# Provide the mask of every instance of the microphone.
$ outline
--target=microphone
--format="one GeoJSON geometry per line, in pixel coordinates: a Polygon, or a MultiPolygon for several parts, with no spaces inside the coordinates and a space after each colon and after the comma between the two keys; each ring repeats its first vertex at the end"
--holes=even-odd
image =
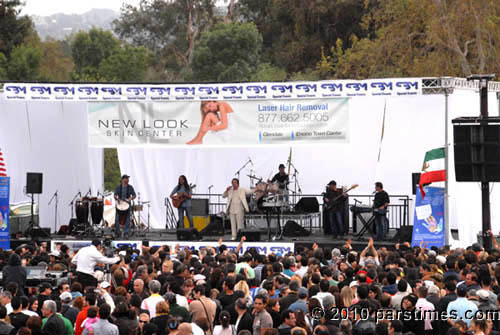
{"type": "Polygon", "coordinates": [[[82,195],[80,191],[79,191],[78,193],[81,199],[82,195]]]}
{"type": "Polygon", "coordinates": [[[250,164],[252,164],[253,167],[253,163],[250,157],[248,157],[250,164]]]}
{"type": "Polygon", "coordinates": [[[372,192],[372,195],[376,194],[378,192],[376,190],[372,192]]]}
{"type": "Polygon", "coordinates": [[[211,190],[212,189],[214,185],[210,185],[208,188],[208,190],[211,190]]]}
{"type": "Polygon", "coordinates": [[[91,195],[91,188],[89,188],[89,190],[87,194],[86,193],[86,197],[90,195],[91,195]]]}

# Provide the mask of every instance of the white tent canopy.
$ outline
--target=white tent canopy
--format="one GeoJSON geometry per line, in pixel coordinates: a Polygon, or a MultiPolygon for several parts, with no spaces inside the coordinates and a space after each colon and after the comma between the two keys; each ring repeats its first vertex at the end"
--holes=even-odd
{"type": "MultiPolygon", "coordinates": [[[[420,171],[426,151],[449,144],[449,182],[450,226],[459,228],[460,245],[472,244],[481,228],[481,193],[479,183],[455,183],[453,163],[453,136],[451,120],[459,116],[479,116],[479,96],[476,86],[461,79],[422,80],[424,94],[413,96],[351,96],[349,104],[349,143],[293,145],[292,161],[299,172],[299,180],[303,194],[320,194],[329,180],[333,179],[342,185],[360,184],[353,194],[372,194],[375,181],[382,181],[389,194],[411,195],[411,173],[420,171]],[[444,87],[449,88],[447,121],[446,116],[444,87]],[[444,134],[447,126],[449,130],[447,141],[444,134]]],[[[44,172],[44,193],[40,198],[41,226],[53,227],[53,210],[46,205],[55,190],[60,190],[60,224],[65,224],[70,214],[68,204],[78,189],[85,193],[89,188],[102,190],[102,150],[87,147],[87,101],[59,102],[47,102],[8,100],[0,93],[0,145],[7,159],[8,174],[12,177],[12,203],[27,199],[23,192],[26,172],[44,172]]],[[[246,176],[251,171],[264,178],[277,171],[278,164],[287,162],[289,146],[265,146],[245,148],[220,148],[122,147],[118,150],[121,172],[131,175],[131,183],[141,195],[142,200],[152,201],[151,223],[153,228],[163,228],[165,224],[164,198],[169,195],[181,174],[186,175],[190,183],[197,184],[196,193],[208,193],[208,186],[215,185],[211,193],[221,193],[229,184],[236,171],[251,157],[254,164],[241,172],[241,184],[248,187],[249,182],[246,176]]],[[[492,187],[491,198],[492,229],[496,231],[500,230],[500,207],[494,205],[500,198],[500,191],[492,187]]],[[[491,116],[499,116],[499,108],[496,91],[489,94],[489,111],[491,116]]],[[[492,83],[492,87],[496,90],[498,84],[492,83]]]]}

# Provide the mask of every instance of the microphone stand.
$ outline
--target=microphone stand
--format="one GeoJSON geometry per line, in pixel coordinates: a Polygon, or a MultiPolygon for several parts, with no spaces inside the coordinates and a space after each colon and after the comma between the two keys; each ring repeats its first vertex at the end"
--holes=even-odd
{"type": "Polygon", "coordinates": [[[50,200],[48,204],[49,207],[50,205],[55,198],[55,213],[54,230],[54,234],[56,234],[57,230],[57,223],[58,205],[58,190],[56,190],[54,194],[50,200]]]}
{"type": "Polygon", "coordinates": [[[79,190],[79,193],[78,191],[72,200],[69,204],[70,207],[71,205],[71,218],[74,218],[74,206],[73,206],[75,201],[78,196],[82,197],[81,196],[81,192],[79,190]]]}
{"type": "Polygon", "coordinates": [[[251,160],[250,159],[234,174],[237,175],[239,181],[240,177],[240,173],[250,162],[251,164],[251,160]]]}

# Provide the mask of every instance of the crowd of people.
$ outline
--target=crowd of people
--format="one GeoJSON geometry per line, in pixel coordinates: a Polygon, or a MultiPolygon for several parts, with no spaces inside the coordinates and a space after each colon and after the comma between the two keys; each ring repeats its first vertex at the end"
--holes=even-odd
{"type": "Polygon", "coordinates": [[[394,248],[376,248],[371,239],[364,250],[356,253],[348,239],[341,248],[328,249],[314,244],[310,249],[299,246],[291,253],[263,255],[254,248],[246,248],[244,236],[236,249],[230,249],[219,240],[218,246],[195,250],[176,248],[143,246],[141,250],[117,249],[113,257],[106,257],[101,241],[93,241],[91,246],[73,252],[65,244],[58,244],[56,250],[48,251],[46,245],[34,242],[0,254],[3,288],[0,294],[0,334],[101,335],[198,335],[269,335],[432,334],[497,334],[500,330],[498,311],[500,303],[500,250],[497,245],[487,252],[478,243],[463,249],[438,248],[412,247],[407,243],[395,244],[394,248]],[[45,265],[51,270],[69,271],[68,278],[55,287],[46,282],[35,289],[26,286],[26,265],[45,265]]]}

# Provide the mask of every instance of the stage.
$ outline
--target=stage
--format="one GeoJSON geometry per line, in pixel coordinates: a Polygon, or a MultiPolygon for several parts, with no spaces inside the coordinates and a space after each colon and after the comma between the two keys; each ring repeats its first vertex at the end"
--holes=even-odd
{"type": "MultiPolygon", "coordinates": [[[[334,239],[330,236],[325,236],[322,230],[313,230],[312,234],[308,236],[296,237],[284,237],[279,240],[268,240],[267,232],[261,231],[260,237],[260,241],[246,241],[243,246],[243,250],[253,247],[264,253],[284,254],[288,252],[292,252],[302,247],[311,248],[315,242],[322,248],[326,249],[339,248],[344,245],[347,239],[351,239],[351,245],[353,249],[359,252],[363,250],[367,245],[369,236],[367,235],[358,240],[355,235],[351,234],[341,239],[334,239]]],[[[152,247],[156,246],[167,245],[174,247],[178,244],[182,247],[188,246],[191,249],[199,249],[205,246],[217,246],[219,238],[223,237],[223,244],[227,245],[229,249],[235,250],[239,241],[231,241],[231,235],[227,234],[223,236],[201,236],[201,239],[197,239],[189,241],[183,240],[179,240],[175,230],[167,230],[155,229],[153,230],[137,233],[127,239],[121,238],[116,240],[112,238],[113,245],[118,248],[125,245],[131,246],[135,249],[140,249],[145,243],[152,247]]],[[[38,242],[47,242],[48,245],[52,246],[59,242],[66,244],[72,249],[76,249],[89,245],[93,238],[98,238],[102,240],[112,236],[108,230],[104,235],[94,236],[75,236],[57,235],[53,234],[48,237],[37,237],[38,242]]],[[[374,241],[375,248],[385,247],[393,250],[395,242],[394,237],[394,232],[391,231],[385,241],[374,241]]],[[[32,238],[17,238],[11,240],[11,247],[14,249],[23,244],[31,242],[32,238]]]]}

